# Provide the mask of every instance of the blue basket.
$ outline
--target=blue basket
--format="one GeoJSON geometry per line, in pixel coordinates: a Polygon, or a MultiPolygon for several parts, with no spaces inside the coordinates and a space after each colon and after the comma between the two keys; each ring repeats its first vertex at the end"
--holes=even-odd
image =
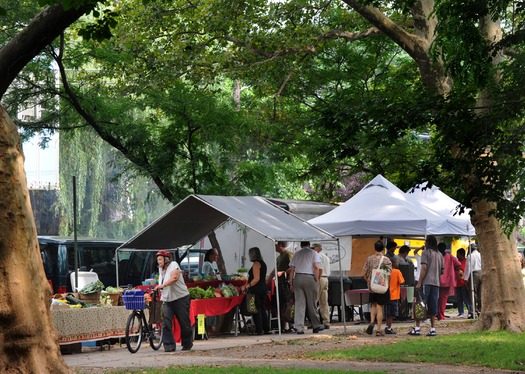
{"type": "Polygon", "coordinates": [[[128,290],[130,291],[125,291],[123,294],[124,303],[127,310],[144,309],[145,309],[144,291],[142,290],[128,290]]]}

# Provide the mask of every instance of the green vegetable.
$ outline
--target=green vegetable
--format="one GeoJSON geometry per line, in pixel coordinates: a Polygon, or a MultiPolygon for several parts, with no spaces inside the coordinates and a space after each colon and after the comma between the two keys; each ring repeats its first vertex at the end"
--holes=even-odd
{"type": "Polygon", "coordinates": [[[204,298],[213,298],[217,297],[215,295],[214,288],[210,287],[208,287],[205,291],[204,298]]]}
{"type": "Polygon", "coordinates": [[[106,289],[107,294],[108,293],[113,293],[111,294],[123,292],[123,289],[122,288],[118,288],[110,286],[109,285],[106,289]]]}
{"type": "Polygon", "coordinates": [[[200,299],[204,298],[205,292],[202,288],[197,286],[198,287],[193,287],[188,289],[190,296],[191,299],[200,299]]]}
{"type": "Polygon", "coordinates": [[[79,292],[79,293],[84,294],[90,294],[102,291],[104,288],[104,284],[99,280],[95,281],[97,282],[92,282],[83,287],[79,292]]]}

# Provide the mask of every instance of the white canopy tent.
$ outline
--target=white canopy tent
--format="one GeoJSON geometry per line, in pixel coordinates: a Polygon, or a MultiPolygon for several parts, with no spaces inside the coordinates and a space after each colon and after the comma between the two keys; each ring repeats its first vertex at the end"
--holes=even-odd
{"type": "MultiPolygon", "coordinates": [[[[232,219],[259,233],[273,242],[282,241],[337,241],[336,237],[304,220],[258,196],[241,196],[237,197],[227,196],[190,195],[165,214],[118,248],[117,252],[122,249],[143,250],[172,249],[188,245],[192,245],[207,235],[228,220],[232,219]]],[[[278,287],[276,287],[279,330],[281,332],[278,287]]],[[[274,269],[276,266],[276,255],[274,251],[274,269]]],[[[341,285],[343,280],[341,275],[341,285]]]]}
{"type": "Polygon", "coordinates": [[[408,198],[406,194],[381,175],[378,175],[361,189],[358,193],[342,205],[323,215],[312,219],[308,222],[338,237],[359,235],[364,236],[399,235],[425,236],[429,234],[438,235],[468,235],[467,225],[463,221],[450,216],[446,216],[408,198]]]}
{"type": "Polygon", "coordinates": [[[465,209],[464,213],[458,214],[457,209],[461,204],[440,190],[440,188],[434,185],[430,188],[427,188],[427,181],[418,186],[412,188],[405,194],[410,201],[419,203],[433,210],[446,216],[453,217],[462,222],[467,231],[466,236],[475,236],[475,230],[471,222],[470,215],[470,209],[465,209]]]}

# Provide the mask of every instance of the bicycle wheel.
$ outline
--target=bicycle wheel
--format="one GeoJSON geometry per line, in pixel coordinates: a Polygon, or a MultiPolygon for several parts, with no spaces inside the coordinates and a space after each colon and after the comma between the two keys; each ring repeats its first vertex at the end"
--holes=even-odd
{"type": "Polygon", "coordinates": [[[139,349],[142,341],[143,331],[144,325],[143,327],[142,315],[142,311],[133,311],[129,317],[126,326],[126,343],[128,350],[132,353],[136,353],[139,349]]]}
{"type": "Polygon", "coordinates": [[[158,350],[162,345],[162,338],[163,334],[162,323],[158,323],[156,324],[151,324],[149,325],[150,329],[150,337],[149,339],[150,345],[154,350],[158,350]]]}

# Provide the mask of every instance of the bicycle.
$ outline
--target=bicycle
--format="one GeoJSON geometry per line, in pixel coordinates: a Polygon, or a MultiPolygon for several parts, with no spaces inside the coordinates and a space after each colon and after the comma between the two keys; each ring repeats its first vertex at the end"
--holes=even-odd
{"type": "Polygon", "coordinates": [[[130,353],[136,353],[139,349],[143,340],[148,340],[152,349],[157,350],[162,346],[162,325],[160,309],[161,302],[157,300],[158,296],[158,291],[153,291],[152,299],[149,303],[149,323],[146,319],[146,315],[144,311],[146,304],[144,297],[144,291],[140,290],[130,290],[124,292],[123,296],[126,309],[133,311],[128,318],[126,325],[125,338],[127,348],[130,353]]]}

